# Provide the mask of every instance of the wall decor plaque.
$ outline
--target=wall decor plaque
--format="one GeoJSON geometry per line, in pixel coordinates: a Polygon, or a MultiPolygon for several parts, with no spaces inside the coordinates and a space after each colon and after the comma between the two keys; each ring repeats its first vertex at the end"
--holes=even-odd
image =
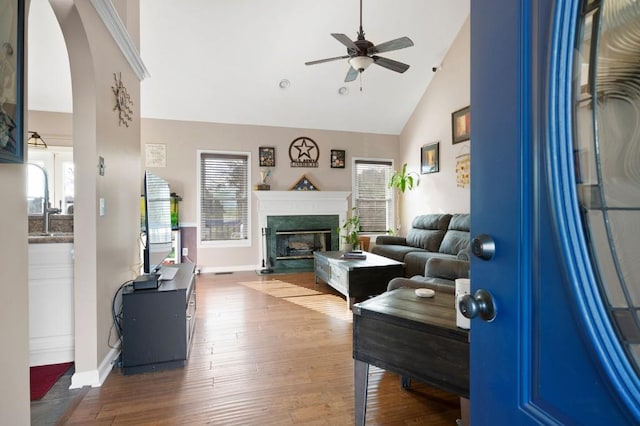
{"type": "Polygon", "coordinates": [[[293,140],[289,148],[289,155],[291,162],[291,167],[318,167],[319,151],[318,145],[311,138],[305,137],[300,137],[293,140]]]}

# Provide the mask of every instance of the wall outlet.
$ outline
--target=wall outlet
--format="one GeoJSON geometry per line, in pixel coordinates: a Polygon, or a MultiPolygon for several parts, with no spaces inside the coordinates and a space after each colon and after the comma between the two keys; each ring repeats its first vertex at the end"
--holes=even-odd
{"type": "Polygon", "coordinates": [[[182,256],[188,256],[188,249],[187,247],[183,247],[182,250],[182,256]]]}

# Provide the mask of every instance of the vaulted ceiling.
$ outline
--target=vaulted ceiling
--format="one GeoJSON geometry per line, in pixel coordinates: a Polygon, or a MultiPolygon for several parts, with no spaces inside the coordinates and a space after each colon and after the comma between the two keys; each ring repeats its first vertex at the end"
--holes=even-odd
{"type": "MultiPolygon", "coordinates": [[[[403,36],[411,38],[415,46],[379,55],[411,65],[403,75],[372,64],[355,82],[343,82],[349,67],[346,59],[310,66],[304,65],[307,61],[345,55],[347,49],[329,34],[342,32],[355,41],[360,17],[358,0],[182,0],[140,0],[140,54],[151,76],[141,83],[141,117],[180,120],[338,130],[390,134],[400,133],[434,75],[433,68],[447,69],[443,59],[469,13],[469,0],[363,0],[363,27],[367,40],[377,44],[403,36]],[[287,79],[290,85],[283,90],[278,83],[287,79]],[[338,93],[342,87],[348,88],[346,94],[338,93]]],[[[47,0],[32,0],[29,18],[29,110],[72,112],[69,65],[61,32],[47,0]]]]}

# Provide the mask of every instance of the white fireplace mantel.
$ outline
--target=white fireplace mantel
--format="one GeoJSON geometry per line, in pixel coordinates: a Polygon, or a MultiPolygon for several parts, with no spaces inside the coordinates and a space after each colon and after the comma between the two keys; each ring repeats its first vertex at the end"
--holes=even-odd
{"type": "MultiPolygon", "coordinates": [[[[258,213],[259,223],[258,234],[261,238],[262,229],[267,227],[267,217],[272,216],[330,215],[338,215],[340,225],[346,221],[348,206],[348,199],[352,192],[345,191],[253,191],[258,199],[258,213]]],[[[260,250],[260,256],[264,260],[262,244],[260,250]]]]}
{"type": "Polygon", "coordinates": [[[342,191],[254,191],[259,201],[258,206],[258,211],[261,227],[266,226],[266,217],[278,215],[313,215],[336,214],[340,215],[341,222],[345,220],[348,208],[348,198],[352,192],[342,191]]]}
{"type": "Polygon", "coordinates": [[[258,234],[262,233],[261,229],[267,227],[267,217],[272,216],[283,216],[288,215],[292,216],[305,215],[338,215],[340,224],[345,223],[348,211],[348,199],[352,192],[345,191],[293,191],[253,191],[258,199],[258,217],[259,225],[258,234]]]}

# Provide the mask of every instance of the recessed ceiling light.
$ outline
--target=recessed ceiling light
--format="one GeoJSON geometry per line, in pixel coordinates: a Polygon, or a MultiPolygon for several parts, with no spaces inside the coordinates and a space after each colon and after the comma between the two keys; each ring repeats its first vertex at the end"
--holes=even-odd
{"type": "Polygon", "coordinates": [[[349,93],[349,89],[347,87],[343,86],[338,89],[338,93],[341,95],[347,95],[349,93]]]}
{"type": "Polygon", "coordinates": [[[282,89],[286,89],[289,88],[290,84],[290,81],[287,79],[283,79],[279,82],[278,86],[282,89]]]}

